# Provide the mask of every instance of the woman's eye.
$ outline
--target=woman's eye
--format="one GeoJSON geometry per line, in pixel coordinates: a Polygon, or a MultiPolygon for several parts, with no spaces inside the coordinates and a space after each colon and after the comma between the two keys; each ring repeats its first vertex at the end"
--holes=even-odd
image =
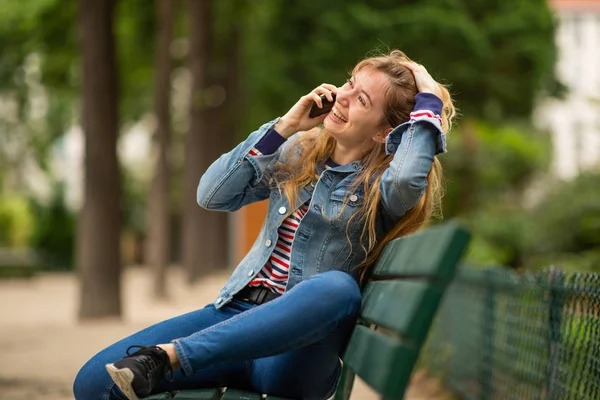
{"type": "Polygon", "coordinates": [[[348,78],[347,83],[350,87],[353,87],[353,84],[351,80],[349,79],[348,78]]]}
{"type": "Polygon", "coordinates": [[[358,97],[358,98],[362,105],[365,106],[366,106],[366,103],[363,97],[361,96],[358,97]]]}

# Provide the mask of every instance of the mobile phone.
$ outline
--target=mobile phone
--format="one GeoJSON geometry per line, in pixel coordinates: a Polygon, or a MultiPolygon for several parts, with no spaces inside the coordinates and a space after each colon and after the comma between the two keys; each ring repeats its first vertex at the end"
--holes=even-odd
{"type": "Polygon", "coordinates": [[[324,94],[320,96],[323,106],[322,108],[319,108],[316,102],[313,101],[313,103],[309,113],[309,118],[314,118],[319,116],[330,112],[335,102],[336,96],[333,92],[331,94],[334,100],[330,102],[324,94]]]}

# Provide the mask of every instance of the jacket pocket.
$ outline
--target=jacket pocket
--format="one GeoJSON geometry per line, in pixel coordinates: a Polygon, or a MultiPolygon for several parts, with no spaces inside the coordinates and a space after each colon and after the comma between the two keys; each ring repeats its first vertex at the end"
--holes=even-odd
{"type": "Polygon", "coordinates": [[[335,188],[331,195],[327,210],[327,216],[330,220],[332,227],[341,232],[347,232],[353,236],[359,229],[363,227],[363,222],[361,216],[357,214],[362,206],[364,199],[364,193],[362,187],[352,189],[347,186],[341,186],[335,188]]]}

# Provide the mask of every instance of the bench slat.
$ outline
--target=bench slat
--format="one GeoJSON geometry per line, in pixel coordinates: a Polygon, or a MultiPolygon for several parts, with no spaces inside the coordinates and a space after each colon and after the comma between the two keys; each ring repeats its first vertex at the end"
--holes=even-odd
{"type": "Polygon", "coordinates": [[[363,307],[361,317],[379,326],[395,331],[415,343],[420,344],[425,339],[443,293],[443,288],[433,283],[423,280],[416,281],[412,280],[386,281],[372,282],[367,285],[363,293],[363,307]]]}
{"type": "Polygon", "coordinates": [[[404,345],[399,339],[385,335],[379,332],[373,331],[364,326],[357,326],[354,331],[348,347],[343,358],[345,365],[364,380],[368,384],[386,398],[401,398],[409,381],[412,369],[418,355],[418,348],[404,345]]]}
{"type": "Polygon", "coordinates": [[[453,222],[440,225],[389,242],[382,253],[373,271],[373,276],[378,277],[389,275],[408,275],[431,276],[443,281],[448,281],[453,278],[455,270],[454,266],[458,263],[466,248],[470,237],[469,233],[457,223],[453,222]]]}
{"type": "Polygon", "coordinates": [[[220,400],[261,400],[261,395],[256,393],[249,392],[232,389],[227,389],[223,396],[220,400]]]}
{"type": "Polygon", "coordinates": [[[174,396],[173,399],[178,400],[218,400],[220,395],[220,390],[216,388],[211,389],[203,389],[187,390],[181,391],[174,396]]]}
{"type": "Polygon", "coordinates": [[[167,392],[162,393],[158,394],[157,394],[144,398],[144,400],[171,400],[172,398],[171,393],[167,392]]]}

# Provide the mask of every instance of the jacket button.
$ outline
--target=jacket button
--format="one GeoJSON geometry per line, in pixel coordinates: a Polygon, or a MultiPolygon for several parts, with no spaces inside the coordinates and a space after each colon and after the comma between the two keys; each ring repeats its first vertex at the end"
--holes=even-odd
{"type": "Polygon", "coordinates": [[[223,300],[222,297],[218,297],[216,300],[216,304],[220,304],[223,300]]]}
{"type": "Polygon", "coordinates": [[[252,271],[251,269],[248,273],[248,276],[251,277],[254,273],[253,269],[252,271]]]}
{"type": "Polygon", "coordinates": [[[354,194],[350,196],[349,199],[352,202],[356,202],[358,199],[358,197],[354,194]]]}
{"type": "Polygon", "coordinates": [[[286,213],[286,211],[287,211],[285,207],[280,207],[278,211],[280,215],[281,214],[282,215],[286,213]]]}
{"type": "Polygon", "coordinates": [[[268,247],[272,244],[272,241],[270,240],[266,240],[265,242],[265,246],[268,247]]]}

